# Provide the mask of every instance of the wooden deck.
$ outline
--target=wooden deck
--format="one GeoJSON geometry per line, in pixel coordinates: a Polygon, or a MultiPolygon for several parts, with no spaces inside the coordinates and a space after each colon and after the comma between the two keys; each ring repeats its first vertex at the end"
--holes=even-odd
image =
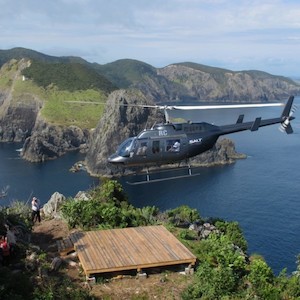
{"type": "Polygon", "coordinates": [[[196,261],[196,257],[178,240],[163,226],[146,226],[142,227],[83,232],[79,232],[72,234],[70,238],[74,243],[74,249],[77,251],[79,259],[87,276],[94,274],[130,270],[135,270],[139,271],[148,268],[184,264],[194,265],[196,261]]]}

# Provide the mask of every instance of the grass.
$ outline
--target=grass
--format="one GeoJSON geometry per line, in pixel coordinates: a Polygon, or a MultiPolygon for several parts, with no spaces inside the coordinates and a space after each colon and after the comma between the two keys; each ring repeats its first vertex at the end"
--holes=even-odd
{"type": "Polygon", "coordinates": [[[51,86],[44,88],[38,86],[29,80],[24,81],[20,80],[15,81],[13,99],[15,101],[24,103],[33,101],[33,97],[40,100],[43,104],[41,112],[42,117],[44,117],[47,122],[64,126],[76,125],[82,128],[90,129],[96,127],[97,124],[102,114],[107,97],[105,93],[101,91],[91,89],[83,91],[76,91],[72,92],[68,91],[62,91],[53,86],[51,86]],[[78,103],[70,103],[66,101],[78,101],[78,103]],[[95,103],[79,103],[83,101],[93,102],[95,103]]]}
{"type": "Polygon", "coordinates": [[[106,100],[106,96],[102,93],[98,91],[94,90],[87,90],[85,91],[77,91],[73,92],[65,91],[53,91],[47,92],[47,100],[44,107],[42,111],[42,116],[50,122],[65,126],[74,125],[84,128],[90,129],[96,127],[97,124],[103,112],[104,106],[103,104],[106,100]],[[82,101],[94,102],[94,104],[90,103],[83,104],[82,101]],[[78,103],[69,103],[66,101],[78,101],[78,103]]]}
{"type": "Polygon", "coordinates": [[[0,88],[4,88],[5,89],[10,87],[13,81],[13,79],[17,70],[18,66],[17,61],[15,62],[12,61],[12,62],[1,69],[0,74],[0,88]]]}

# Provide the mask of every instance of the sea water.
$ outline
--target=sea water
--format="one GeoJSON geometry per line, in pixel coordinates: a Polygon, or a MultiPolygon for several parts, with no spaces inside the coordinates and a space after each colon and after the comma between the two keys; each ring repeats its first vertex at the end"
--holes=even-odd
{"type": "Polygon", "coordinates": [[[58,192],[67,197],[74,197],[80,191],[87,190],[96,186],[99,182],[96,178],[90,177],[85,171],[70,172],[70,169],[75,163],[84,159],[83,153],[75,152],[71,152],[66,155],[55,160],[48,161],[41,163],[31,163],[22,159],[19,151],[22,145],[17,143],[0,143],[0,192],[3,188],[8,187],[6,198],[0,198],[0,206],[6,206],[17,200],[28,202],[32,196],[38,197],[42,204],[46,203],[54,192],[58,192]]]}
{"type": "MultiPolygon", "coordinates": [[[[300,252],[300,183],[300,114],[296,111],[296,118],[292,123],[294,134],[288,135],[279,131],[277,125],[261,128],[256,132],[245,131],[227,136],[235,142],[236,150],[247,155],[247,159],[239,160],[234,164],[225,166],[208,168],[200,168],[198,176],[174,180],[135,186],[127,185],[126,180],[135,180],[131,178],[124,178],[120,181],[132,204],[139,207],[153,204],[163,210],[174,208],[181,205],[187,205],[198,210],[202,217],[218,217],[231,221],[238,221],[248,242],[249,254],[256,253],[262,254],[276,274],[286,267],[290,273],[296,268],[296,257],[300,252]]],[[[0,205],[7,205],[17,199],[26,202],[34,195],[40,198],[42,203],[47,202],[52,194],[57,191],[67,196],[74,197],[79,190],[86,190],[98,184],[97,180],[83,171],[72,173],[69,170],[75,162],[82,160],[84,156],[79,153],[70,153],[56,160],[42,163],[29,163],[20,158],[18,150],[22,145],[0,143],[0,188],[9,185],[8,197],[0,199],[0,205]]],[[[234,123],[241,113],[245,114],[245,121],[253,120],[257,117],[275,117],[281,114],[281,107],[250,109],[239,111],[205,112],[205,117],[215,124],[234,123]]],[[[189,115],[189,119],[196,120],[202,114],[196,111],[195,115],[189,115]]],[[[294,100],[299,108],[300,102],[299,97],[294,100]]]]}
{"type": "MultiPolygon", "coordinates": [[[[248,242],[249,253],[257,253],[262,255],[277,274],[286,267],[290,273],[296,268],[296,257],[300,252],[300,147],[300,114],[295,112],[296,119],[292,123],[294,134],[288,135],[279,131],[278,124],[261,128],[256,132],[245,131],[227,136],[235,142],[236,150],[247,155],[247,159],[242,159],[231,165],[198,169],[199,175],[194,177],[134,186],[126,185],[125,180],[135,180],[131,178],[123,179],[125,190],[130,196],[131,202],[137,206],[154,205],[163,210],[173,208],[182,205],[187,205],[198,210],[202,217],[218,217],[231,221],[238,221],[248,242]]],[[[234,112],[230,111],[219,113],[215,111],[207,112],[204,117],[213,119],[216,124],[227,122],[231,119],[231,123],[235,121],[240,113],[245,113],[245,121],[255,120],[255,117],[272,118],[281,114],[282,107],[273,107],[275,108],[252,109],[234,112]]],[[[300,97],[295,99],[296,104],[300,105],[300,97]]],[[[195,114],[190,118],[195,119],[195,114]]]]}

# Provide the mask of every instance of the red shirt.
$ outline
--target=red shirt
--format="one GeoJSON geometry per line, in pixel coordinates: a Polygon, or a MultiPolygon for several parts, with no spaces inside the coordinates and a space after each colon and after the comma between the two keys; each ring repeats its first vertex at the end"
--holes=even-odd
{"type": "Polygon", "coordinates": [[[9,254],[9,245],[6,241],[2,241],[4,242],[1,242],[0,247],[2,248],[3,252],[3,256],[9,256],[10,252],[9,254]]]}

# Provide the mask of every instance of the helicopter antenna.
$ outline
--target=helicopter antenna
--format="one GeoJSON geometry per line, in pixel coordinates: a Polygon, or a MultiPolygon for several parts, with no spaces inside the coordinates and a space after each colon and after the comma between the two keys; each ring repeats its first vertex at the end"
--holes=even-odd
{"type": "Polygon", "coordinates": [[[152,130],[156,124],[156,123],[155,121],[151,128],[152,130]]]}
{"type": "Polygon", "coordinates": [[[145,125],[144,131],[147,129],[148,121],[148,119],[145,125]]]}

